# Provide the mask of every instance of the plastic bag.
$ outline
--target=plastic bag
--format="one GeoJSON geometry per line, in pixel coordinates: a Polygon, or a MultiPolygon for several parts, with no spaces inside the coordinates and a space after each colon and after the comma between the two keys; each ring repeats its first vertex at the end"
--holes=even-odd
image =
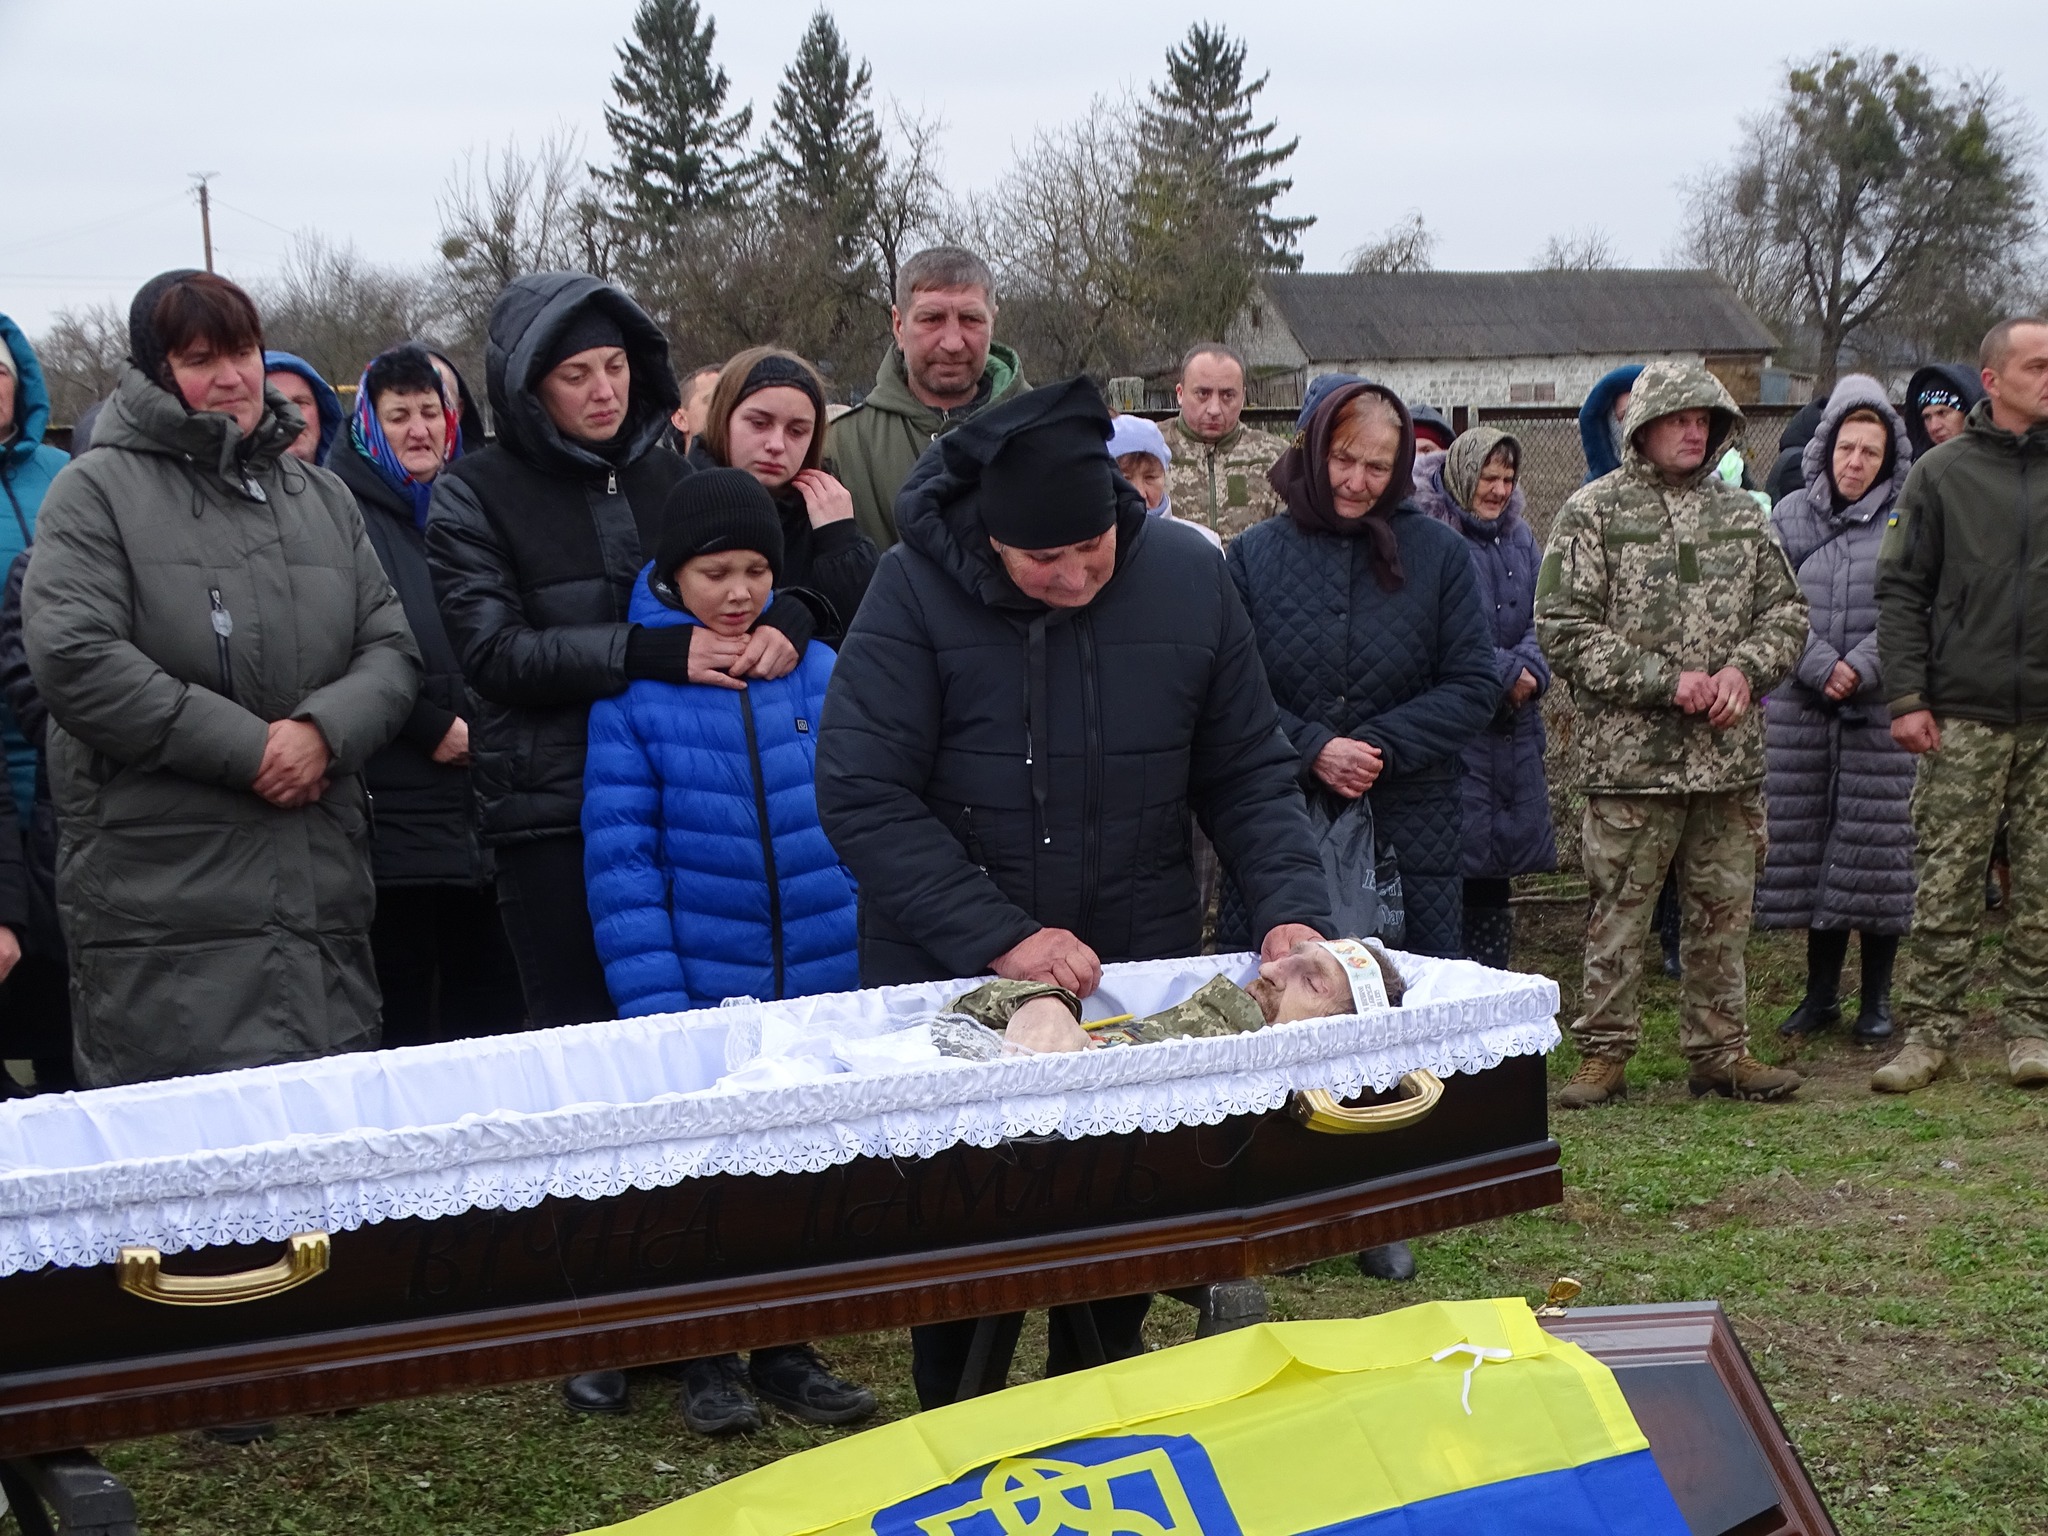
{"type": "Polygon", "coordinates": [[[1316,795],[1309,808],[1315,825],[1336,929],[1341,936],[1378,939],[1394,948],[1405,942],[1405,914],[1398,862],[1393,848],[1379,843],[1369,801],[1365,797],[1333,806],[1329,796],[1316,795]]]}

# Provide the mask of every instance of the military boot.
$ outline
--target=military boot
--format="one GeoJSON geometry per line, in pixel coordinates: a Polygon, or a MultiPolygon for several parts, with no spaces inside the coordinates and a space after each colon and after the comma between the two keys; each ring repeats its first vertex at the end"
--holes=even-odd
{"type": "Polygon", "coordinates": [[[1741,1100],[1763,1101],[1787,1098],[1803,1084],[1803,1077],[1789,1068],[1769,1066],[1745,1052],[1732,1062],[1715,1065],[1694,1062],[1688,1080],[1688,1089],[1696,1097],[1714,1094],[1741,1100]]]}
{"type": "Polygon", "coordinates": [[[1559,1095],[1555,1103],[1559,1109],[1580,1109],[1615,1102],[1626,1095],[1625,1062],[1611,1058],[1587,1057],[1559,1095]]]}
{"type": "Polygon", "coordinates": [[[1909,1093],[1924,1088],[1947,1071],[1949,1059],[1946,1052],[1915,1043],[1909,1043],[1890,1062],[1873,1072],[1870,1085],[1873,1091],[1891,1093],[1909,1093]]]}
{"type": "Polygon", "coordinates": [[[2010,1080],[2014,1086],[2032,1086],[2048,1083],[2048,1039],[2037,1037],[2021,1037],[2008,1042],[2008,1059],[2010,1080]]]}

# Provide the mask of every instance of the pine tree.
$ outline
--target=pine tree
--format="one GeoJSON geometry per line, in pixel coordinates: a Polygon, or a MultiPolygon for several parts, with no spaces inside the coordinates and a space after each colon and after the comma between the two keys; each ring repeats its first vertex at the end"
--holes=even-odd
{"type": "Polygon", "coordinates": [[[672,235],[693,213],[731,211],[744,202],[758,180],[758,168],[743,146],[752,123],[751,105],[723,116],[730,82],[724,70],[711,62],[716,22],[701,14],[697,0],[643,0],[633,18],[632,35],[617,48],[622,68],[611,80],[617,104],[605,107],[605,126],[615,148],[615,165],[593,173],[611,194],[618,218],[642,239],[672,235]]]}
{"type": "Polygon", "coordinates": [[[1152,85],[1140,121],[1140,143],[1151,193],[1184,218],[1219,212],[1239,223],[1243,248],[1264,269],[1297,270],[1302,262],[1295,241],[1314,219],[1278,217],[1272,205],[1293,186],[1291,180],[1270,177],[1294,154],[1299,139],[1270,145],[1277,122],[1254,126],[1254,100],[1267,84],[1268,76],[1245,80],[1246,47],[1221,28],[1195,22],[1182,43],[1166,52],[1167,80],[1152,85]]]}
{"type": "Polygon", "coordinates": [[[822,8],[815,12],[777,91],[774,119],[767,155],[784,209],[817,221],[832,237],[841,263],[856,262],[888,168],[882,137],[871,107],[871,71],[866,61],[854,62],[830,13],[822,8]]]}

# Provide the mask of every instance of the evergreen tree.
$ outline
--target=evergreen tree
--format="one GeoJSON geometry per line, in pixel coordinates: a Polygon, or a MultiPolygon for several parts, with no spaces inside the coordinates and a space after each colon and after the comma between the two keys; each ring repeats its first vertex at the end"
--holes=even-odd
{"type": "Polygon", "coordinates": [[[605,107],[605,124],[615,150],[614,167],[593,172],[611,194],[618,219],[640,238],[666,238],[695,213],[730,211],[745,202],[757,179],[757,167],[743,147],[753,119],[751,105],[724,116],[729,81],[725,71],[711,62],[716,22],[701,14],[697,0],[643,0],[633,18],[632,35],[617,48],[622,70],[611,79],[616,104],[605,107]]]}
{"type": "Polygon", "coordinates": [[[831,236],[841,263],[857,261],[888,167],[882,136],[871,107],[871,71],[865,60],[855,64],[828,10],[815,12],[777,91],[768,157],[784,209],[815,221],[831,236]]]}
{"type": "Polygon", "coordinates": [[[1256,123],[1254,102],[1268,77],[1245,78],[1246,47],[1221,28],[1198,23],[1166,55],[1166,79],[1152,85],[1139,117],[1140,171],[1130,199],[1132,234],[1147,280],[1141,304],[1170,352],[1196,339],[1220,336],[1248,299],[1259,271],[1299,269],[1298,236],[1314,219],[1279,217],[1272,206],[1293,184],[1272,174],[1290,158],[1300,141],[1272,144],[1276,122],[1256,123]]]}
{"type": "Polygon", "coordinates": [[[1167,79],[1150,87],[1150,102],[1140,113],[1140,142],[1151,190],[1187,215],[1213,208],[1240,223],[1242,246],[1264,269],[1297,270],[1302,262],[1295,243],[1313,218],[1281,218],[1273,213],[1273,205],[1293,184],[1271,176],[1298,148],[1298,138],[1274,146],[1275,121],[1254,126],[1254,98],[1266,87],[1268,76],[1245,80],[1246,47],[1221,28],[1195,22],[1182,43],[1166,52],[1167,79]]]}

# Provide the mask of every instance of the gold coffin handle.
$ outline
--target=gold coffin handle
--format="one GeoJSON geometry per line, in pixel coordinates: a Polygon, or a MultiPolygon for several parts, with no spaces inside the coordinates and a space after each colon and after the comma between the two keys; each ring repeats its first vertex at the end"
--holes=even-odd
{"type": "Polygon", "coordinates": [[[183,1276],[163,1274],[161,1250],[147,1246],[123,1246],[117,1261],[119,1288],[143,1299],[173,1306],[220,1306],[258,1300],[284,1293],[325,1273],[330,1265],[331,1236],[322,1230],[293,1234],[287,1241],[287,1254],[272,1264],[238,1273],[219,1275],[183,1276]]]}
{"type": "Polygon", "coordinates": [[[1289,1112],[1311,1130],[1335,1134],[1361,1134],[1394,1131],[1417,1124],[1431,1113],[1444,1093],[1443,1081],[1430,1072],[1420,1070],[1404,1074],[1399,1084],[1403,1097],[1392,1103],[1360,1107],[1347,1107],[1326,1090],[1304,1090],[1292,1094],[1289,1112]]]}

